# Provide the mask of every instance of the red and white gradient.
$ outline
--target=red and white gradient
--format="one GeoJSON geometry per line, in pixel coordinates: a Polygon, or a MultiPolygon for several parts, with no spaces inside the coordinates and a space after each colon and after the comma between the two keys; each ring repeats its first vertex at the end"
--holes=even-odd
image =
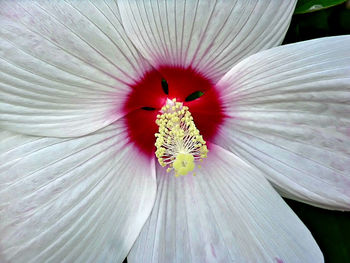
{"type": "Polygon", "coordinates": [[[212,81],[196,70],[191,68],[186,68],[166,66],[161,66],[147,73],[137,83],[132,86],[132,90],[128,96],[124,107],[125,111],[130,113],[125,116],[125,121],[127,128],[130,142],[132,143],[144,153],[149,156],[154,156],[155,149],[154,145],[155,141],[155,134],[159,128],[155,122],[160,110],[166,103],[166,98],[175,99],[188,107],[194,119],[195,124],[206,142],[212,140],[215,136],[218,130],[219,126],[223,124],[225,114],[219,98],[219,92],[212,81]],[[196,91],[200,91],[205,94],[194,100],[186,102],[187,97],[196,91]],[[168,94],[166,94],[162,88],[162,80],[166,80],[168,87],[168,94]],[[144,107],[151,108],[155,110],[145,110],[144,107]]]}

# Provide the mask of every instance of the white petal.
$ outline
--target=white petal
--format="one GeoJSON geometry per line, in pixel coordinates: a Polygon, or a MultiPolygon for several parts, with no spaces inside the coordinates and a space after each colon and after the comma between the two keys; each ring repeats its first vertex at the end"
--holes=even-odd
{"type": "Polygon", "coordinates": [[[0,156],[1,161],[0,170],[0,261],[21,263],[54,262],[122,262],[126,256],[139,233],[151,210],[155,198],[156,186],[154,162],[146,161],[126,142],[122,125],[113,124],[97,132],[80,138],[58,139],[26,136],[3,131],[0,134],[1,141],[0,156]]]}
{"type": "Polygon", "coordinates": [[[191,66],[214,80],[222,76],[236,63],[243,58],[258,51],[280,44],[286,32],[296,1],[252,0],[254,1],[226,0],[213,1],[209,0],[163,0],[159,1],[149,0],[119,0],[118,4],[125,29],[134,43],[146,58],[156,67],[162,64],[181,66],[191,66]]]}
{"type": "Polygon", "coordinates": [[[264,171],[269,180],[288,197],[331,209],[350,209],[350,36],[340,36],[309,41],[280,47],[259,53],[241,62],[228,73],[219,83],[227,111],[232,117],[221,130],[219,138],[216,142],[237,154],[264,171]]]}
{"type": "Polygon", "coordinates": [[[0,103],[0,120],[1,126],[14,131],[35,135],[66,137],[83,135],[106,126],[123,115],[122,107],[130,88],[128,84],[135,82],[149,66],[138,54],[128,39],[120,22],[119,11],[114,1],[60,1],[56,0],[40,1],[21,1],[6,0],[0,2],[0,90],[1,94],[0,103]]]}
{"type": "Polygon", "coordinates": [[[260,173],[229,152],[219,147],[212,145],[208,158],[204,160],[203,166],[198,172],[196,176],[189,175],[176,178],[172,175],[166,173],[164,168],[157,166],[157,173],[158,189],[156,202],[151,215],[143,228],[128,257],[128,262],[199,262],[294,262],[315,263],[324,261],[322,255],[311,234],[288,206],[260,173]]]}

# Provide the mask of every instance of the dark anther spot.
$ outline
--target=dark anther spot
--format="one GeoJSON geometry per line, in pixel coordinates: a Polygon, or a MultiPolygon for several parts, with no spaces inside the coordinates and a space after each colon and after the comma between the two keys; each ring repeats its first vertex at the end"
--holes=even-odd
{"type": "Polygon", "coordinates": [[[187,96],[185,100],[186,102],[195,100],[202,96],[204,93],[200,91],[196,91],[192,93],[188,96],[187,96]]]}
{"type": "Polygon", "coordinates": [[[151,107],[142,107],[141,109],[149,111],[152,111],[156,109],[152,107],[151,107]]]}
{"type": "Polygon", "coordinates": [[[164,92],[164,93],[168,95],[169,90],[168,89],[168,84],[166,80],[164,79],[162,79],[161,82],[162,88],[164,92]]]}

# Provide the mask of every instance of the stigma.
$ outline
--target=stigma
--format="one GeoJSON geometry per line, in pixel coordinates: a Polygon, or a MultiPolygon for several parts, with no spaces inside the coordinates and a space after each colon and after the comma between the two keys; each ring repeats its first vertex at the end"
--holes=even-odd
{"type": "Polygon", "coordinates": [[[196,166],[195,163],[202,160],[207,157],[208,150],[206,144],[195,125],[188,107],[179,102],[176,102],[176,99],[170,100],[168,98],[166,105],[162,107],[160,114],[157,115],[156,123],[159,127],[158,131],[155,135],[157,139],[155,144],[156,148],[155,154],[158,159],[159,163],[162,167],[167,167],[167,172],[174,170],[175,172],[175,176],[186,175],[190,172],[192,172],[196,166]]]}

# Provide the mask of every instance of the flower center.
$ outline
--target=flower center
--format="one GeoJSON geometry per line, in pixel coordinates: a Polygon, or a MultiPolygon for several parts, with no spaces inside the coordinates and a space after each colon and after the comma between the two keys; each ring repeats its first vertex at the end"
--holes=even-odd
{"type": "Polygon", "coordinates": [[[186,106],[179,102],[176,102],[176,99],[170,100],[168,98],[166,105],[161,110],[161,114],[157,116],[156,124],[159,126],[159,132],[154,135],[157,139],[155,145],[157,149],[156,154],[160,165],[164,167],[168,166],[167,172],[170,172],[174,168],[176,176],[185,175],[194,170],[196,160],[202,161],[202,158],[206,158],[208,150],[206,144],[195,125],[191,114],[186,106]]]}
{"type": "MultiPolygon", "coordinates": [[[[133,144],[140,152],[151,159],[159,149],[155,145],[156,139],[160,138],[154,136],[157,133],[161,134],[160,129],[156,122],[162,116],[172,119],[180,111],[167,112],[168,115],[165,116],[166,111],[161,108],[175,98],[177,103],[181,103],[181,111],[183,110],[185,115],[192,117],[191,121],[193,125],[188,125],[189,117],[182,122],[180,116],[177,127],[180,129],[171,128],[172,134],[162,135],[168,144],[172,141],[168,158],[175,157],[167,166],[175,171],[179,175],[183,172],[189,173],[192,168],[191,163],[199,161],[200,151],[198,147],[196,149],[192,148],[195,144],[186,144],[187,137],[180,139],[175,136],[175,131],[180,132],[182,125],[188,124],[183,133],[189,132],[189,127],[195,127],[202,137],[203,141],[212,141],[224,119],[224,115],[217,89],[211,80],[207,78],[202,74],[191,68],[187,68],[171,66],[162,66],[144,74],[140,79],[130,86],[131,91],[124,105],[125,116],[125,124],[127,128],[129,143],[133,144]],[[194,156],[192,151],[199,151],[194,156]]],[[[165,163],[165,157],[162,158],[165,163]]]]}

